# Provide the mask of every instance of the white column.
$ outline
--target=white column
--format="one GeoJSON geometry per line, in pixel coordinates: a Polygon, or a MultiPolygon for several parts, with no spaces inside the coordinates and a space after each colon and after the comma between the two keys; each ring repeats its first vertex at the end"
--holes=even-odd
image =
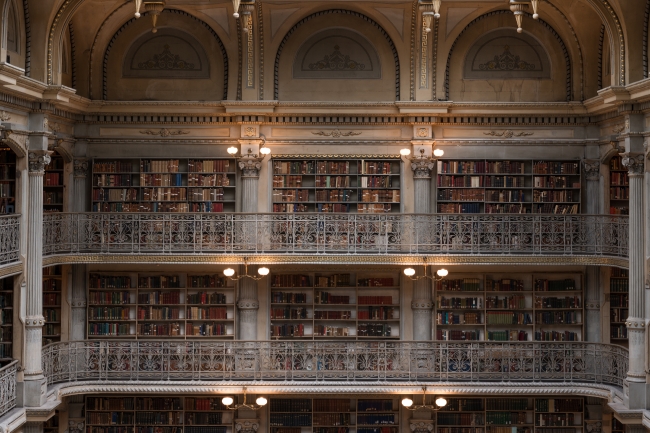
{"type": "MultiPolygon", "coordinates": [[[[257,281],[249,278],[243,278],[239,283],[239,299],[237,303],[239,311],[239,340],[253,341],[257,340],[257,319],[259,307],[257,281]]],[[[256,272],[256,268],[252,267],[252,272],[256,272]]]]}
{"type": "Polygon", "coordinates": [[[242,201],[241,212],[246,213],[256,213],[258,210],[258,190],[259,172],[261,168],[261,163],[258,158],[245,156],[240,159],[239,164],[242,174],[241,178],[242,184],[242,201]]]}
{"type": "MultiPolygon", "coordinates": [[[[586,341],[593,342],[602,342],[602,337],[601,308],[602,304],[601,295],[601,287],[600,268],[597,266],[586,266],[586,286],[585,290],[586,296],[585,304],[586,314],[586,341]]],[[[599,213],[600,205],[600,170],[601,164],[599,160],[584,160],[583,162],[586,179],[586,212],[590,215],[595,215],[599,213]]]]}
{"type": "Polygon", "coordinates": [[[22,430],[23,432],[24,433],[43,433],[44,429],[44,423],[42,422],[26,422],[22,430]]]}
{"type": "Polygon", "coordinates": [[[42,339],[42,328],[44,321],[42,306],[42,264],[43,212],[43,184],[44,168],[50,161],[50,152],[45,150],[33,150],[28,153],[29,163],[29,193],[28,226],[29,230],[26,266],[25,265],[27,283],[26,298],[25,333],[24,386],[24,405],[28,407],[41,406],[45,400],[46,383],[43,374],[41,361],[42,339]]]}
{"type": "MultiPolygon", "coordinates": [[[[86,266],[77,264],[72,266],[72,282],[70,328],[69,337],[70,341],[79,341],[85,339],[86,323],[86,310],[87,306],[86,291],[86,266]]],[[[86,206],[88,195],[86,191],[86,185],[88,170],[88,160],[85,158],[74,158],[73,163],[74,175],[73,194],[74,198],[73,205],[74,212],[87,212],[86,206]]]]}
{"type": "MultiPolygon", "coordinates": [[[[643,199],[644,155],[629,152],[623,154],[623,165],[628,168],[629,178],[629,292],[629,316],[626,321],[629,339],[629,370],[626,379],[628,383],[645,383],[645,343],[644,272],[644,204],[643,199]]],[[[634,405],[632,396],[630,394],[630,409],[634,405]]]]}
{"type": "Polygon", "coordinates": [[[434,162],[430,159],[426,158],[424,159],[413,159],[411,163],[411,168],[414,173],[414,212],[417,214],[429,214],[431,211],[431,174],[434,167],[434,162]]]}

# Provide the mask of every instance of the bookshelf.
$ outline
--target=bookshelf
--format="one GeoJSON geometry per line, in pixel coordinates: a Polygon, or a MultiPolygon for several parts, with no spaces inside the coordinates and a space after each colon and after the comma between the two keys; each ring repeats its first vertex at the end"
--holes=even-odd
{"type": "Polygon", "coordinates": [[[610,172],[609,177],[610,186],[609,191],[609,196],[610,214],[625,215],[629,215],[629,183],[628,172],[622,164],[622,158],[619,156],[615,156],[611,158],[609,165],[610,172]]]}
{"type": "Polygon", "coordinates": [[[14,277],[8,277],[0,280],[0,327],[1,331],[0,338],[0,365],[4,365],[12,361],[13,355],[12,345],[13,339],[14,297],[14,277]]]}
{"type": "Polygon", "coordinates": [[[629,315],[629,275],[627,270],[615,268],[611,268],[609,293],[610,311],[610,339],[611,343],[620,344],[625,344],[628,340],[627,328],[625,322],[629,315]]]}
{"type": "Polygon", "coordinates": [[[234,413],[221,404],[221,398],[191,397],[180,397],[176,395],[151,397],[147,396],[122,396],[116,397],[94,396],[87,396],[85,404],[86,420],[86,433],[234,433],[234,413]]]}
{"type": "Polygon", "coordinates": [[[269,417],[270,433],[372,433],[398,433],[400,425],[399,418],[399,400],[390,396],[383,399],[322,399],[314,398],[290,399],[274,398],[270,400],[269,417]]]}
{"type": "Polygon", "coordinates": [[[61,327],[62,313],[61,309],[62,295],[62,267],[60,265],[43,268],[43,275],[42,279],[43,289],[43,313],[45,320],[43,328],[42,343],[44,345],[60,341],[61,339],[61,327]]]}
{"type": "Polygon", "coordinates": [[[55,415],[44,423],[43,428],[43,433],[59,433],[59,410],[55,411],[55,415]]]}
{"type": "Polygon", "coordinates": [[[51,155],[51,162],[45,167],[45,171],[43,181],[43,211],[46,213],[55,213],[64,211],[64,162],[63,157],[56,152],[51,155]]]}
{"type": "Polygon", "coordinates": [[[611,433],[626,433],[627,431],[626,426],[617,419],[613,417],[612,418],[612,422],[611,433]]]}
{"type": "Polygon", "coordinates": [[[581,174],[579,161],[503,160],[437,160],[437,213],[528,213],[575,214],[580,213],[581,191],[581,174]]]}
{"type": "Polygon", "coordinates": [[[270,278],[270,338],[275,339],[299,338],[306,339],[333,338],[366,339],[378,338],[385,339],[400,339],[400,298],[399,273],[373,273],[373,275],[344,273],[273,274],[270,278]]]}
{"type": "Polygon", "coordinates": [[[401,162],[399,157],[366,159],[325,159],[314,157],[312,158],[273,158],[272,163],[273,170],[272,179],[272,211],[289,213],[306,212],[330,213],[334,212],[381,213],[401,212],[401,162]]]}
{"type": "Polygon", "coordinates": [[[582,275],[573,273],[550,273],[520,274],[516,273],[472,274],[451,274],[443,280],[435,283],[435,296],[436,302],[434,315],[436,340],[527,341],[582,341],[583,329],[583,316],[582,275]]]}
{"type": "Polygon", "coordinates": [[[0,147],[0,214],[11,214],[15,213],[16,197],[16,155],[9,147],[0,147]]]}
{"type": "Polygon", "coordinates": [[[142,159],[94,159],[93,166],[91,203],[94,212],[235,212],[235,184],[236,176],[234,159],[168,159],[164,160],[142,159]]]}
{"type": "Polygon", "coordinates": [[[88,314],[87,318],[89,338],[122,338],[126,337],[143,338],[151,337],[186,338],[220,338],[233,339],[235,335],[235,289],[225,277],[219,275],[130,273],[90,272],[88,276],[88,314]]]}

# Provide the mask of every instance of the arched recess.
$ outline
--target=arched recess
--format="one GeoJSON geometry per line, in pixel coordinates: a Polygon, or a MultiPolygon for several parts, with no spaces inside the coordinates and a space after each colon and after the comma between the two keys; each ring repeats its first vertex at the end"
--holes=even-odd
{"type": "Polygon", "coordinates": [[[6,0],[4,4],[4,9],[2,12],[2,61],[16,66],[25,69],[27,62],[27,41],[25,23],[25,18],[22,1],[16,0],[6,0]]]}
{"type": "MultiPolygon", "coordinates": [[[[483,35],[488,32],[495,31],[510,32],[513,41],[523,40],[512,27],[506,28],[505,24],[499,21],[512,19],[512,12],[504,10],[496,10],[480,16],[472,21],[462,30],[454,41],[448,54],[445,72],[445,99],[449,101],[454,85],[462,86],[464,94],[469,90],[479,91],[474,93],[470,99],[480,101],[504,101],[510,101],[514,99],[518,101],[543,102],[556,101],[573,101],[573,75],[571,58],[565,43],[556,31],[547,23],[539,18],[526,28],[526,38],[531,35],[543,45],[551,56],[551,76],[545,79],[538,77],[539,82],[533,83],[526,82],[526,77],[513,76],[510,80],[504,76],[488,77],[479,81],[466,81],[464,76],[457,73],[451,74],[451,67],[462,68],[463,61],[476,42],[480,42],[483,35]],[[452,84],[450,79],[451,75],[463,77],[460,81],[452,84]],[[557,80],[561,78],[565,84],[561,89],[557,87],[557,80]],[[459,56],[457,61],[452,62],[453,56],[459,56]],[[490,88],[490,92],[480,92],[490,88]],[[493,98],[487,93],[496,94],[493,98]]],[[[504,47],[503,52],[494,53],[495,57],[508,56],[504,47]]],[[[499,36],[507,37],[505,33],[499,36]]],[[[467,77],[473,80],[477,77],[467,77]]]]}
{"type": "Polygon", "coordinates": [[[210,26],[192,15],[180,10],[166,9],[159,16],[156,34],[151,33],[151,20],[132,18],[116,31],[106,48],[103,60],[102,91],[102,99],[131,100],[216,100],[227,99],[228,82],[228,57],[222,41],[210,26]],[[210,55],[221,52],[221,56],[210,55]]]}
{"type": "Polygon", "coordinates": [[[302,19],[291,28],[284,37],[277,50],[274,69],[274,100],[280,100],[281,82],[291,82],[291,90],[288,94],[292,100],[367,100],[368,96],[376,100],[400,100],[400,64],[397,50],[390,36],[379,24],[367,16],[357,12],[343,9],[332,9],[314,13],[302,19]],[[373,64],[373,74],[364,68],[364,72],[351,70],[351,66],[362,64],[364,61],[356,59],[349,53],[345,52],[348,45],[336,44],[337,38],[347,39],[352,42],[349,46],[368,62],[376,53],[378,65],[373,64]],[[348,57],[351,63],[341,68],[330,68],[329,74],[322,76],[323,64],[311,68],[308,66],[316,63],[307,61],[317,55],[310,47],[321,52],[321,60],[326,63],[333,63],[335,59],[348,57]],[[340,15],[335,20],[336,26],[332,26],[332,20],[327,17],[333,14],[340,15]],[[332,45],[328,51],[323,51],[328,43],[332,45]],[[297,69],[307,69],[295,76],[297,69]],[[305,68],[297,66],[303,62],[307,62],[305,68]],[[330,86],[335,79],[336,86],[330,86]]]}
{"type": "Polygon", "coordinates": [[[626,51],[626,41],[621,23],[615,11],[607,0],[585,0],[601,18],[602,22],[605,26],[608,38],[611,57],[612,85],[624,86],[626,82],[626,65],[625,61],[626,51]]]}

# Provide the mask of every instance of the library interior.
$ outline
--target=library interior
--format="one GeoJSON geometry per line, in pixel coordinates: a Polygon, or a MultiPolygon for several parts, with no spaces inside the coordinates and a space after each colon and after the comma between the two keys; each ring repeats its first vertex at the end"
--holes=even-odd
{"type": "Polygon", "coordinates": [[[650,425],[650,163],[650,0],[0,0],[0,433],[647,433],[650,425]]]}

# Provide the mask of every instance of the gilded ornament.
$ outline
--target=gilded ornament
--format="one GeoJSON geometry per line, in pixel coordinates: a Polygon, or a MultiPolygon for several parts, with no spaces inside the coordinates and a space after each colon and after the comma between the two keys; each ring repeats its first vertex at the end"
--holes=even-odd
{"type": "Polygon", "coordinates": [[[496,131],[484,132],[484,135],[489,136],[501,137],[505,138],[522,137],[530,136],[534,135],[534,132],[521,132],[515,133],[514,131],[510,130],[504,130],[506,131],[498,132],[496,131]]]}
{"type": "Polygon", "coordinates": [[[338,129],[334,129],[334,130],[328,132],[322,131],[312,132],[313,135],[317,135],[330,137],[337,138],[342,137],[357,136],[362,134],[361,132],[357,132],[353,131],[343,132],[338,129]]]}
{"type": "Polygon", "coordinates": [[[159,130],[141,130],[139,134],[148,135],[156,135],[164,138],[174,136],[186,135],[190,132],[186,130],[171,130],[163,128],[159,130]]]}

